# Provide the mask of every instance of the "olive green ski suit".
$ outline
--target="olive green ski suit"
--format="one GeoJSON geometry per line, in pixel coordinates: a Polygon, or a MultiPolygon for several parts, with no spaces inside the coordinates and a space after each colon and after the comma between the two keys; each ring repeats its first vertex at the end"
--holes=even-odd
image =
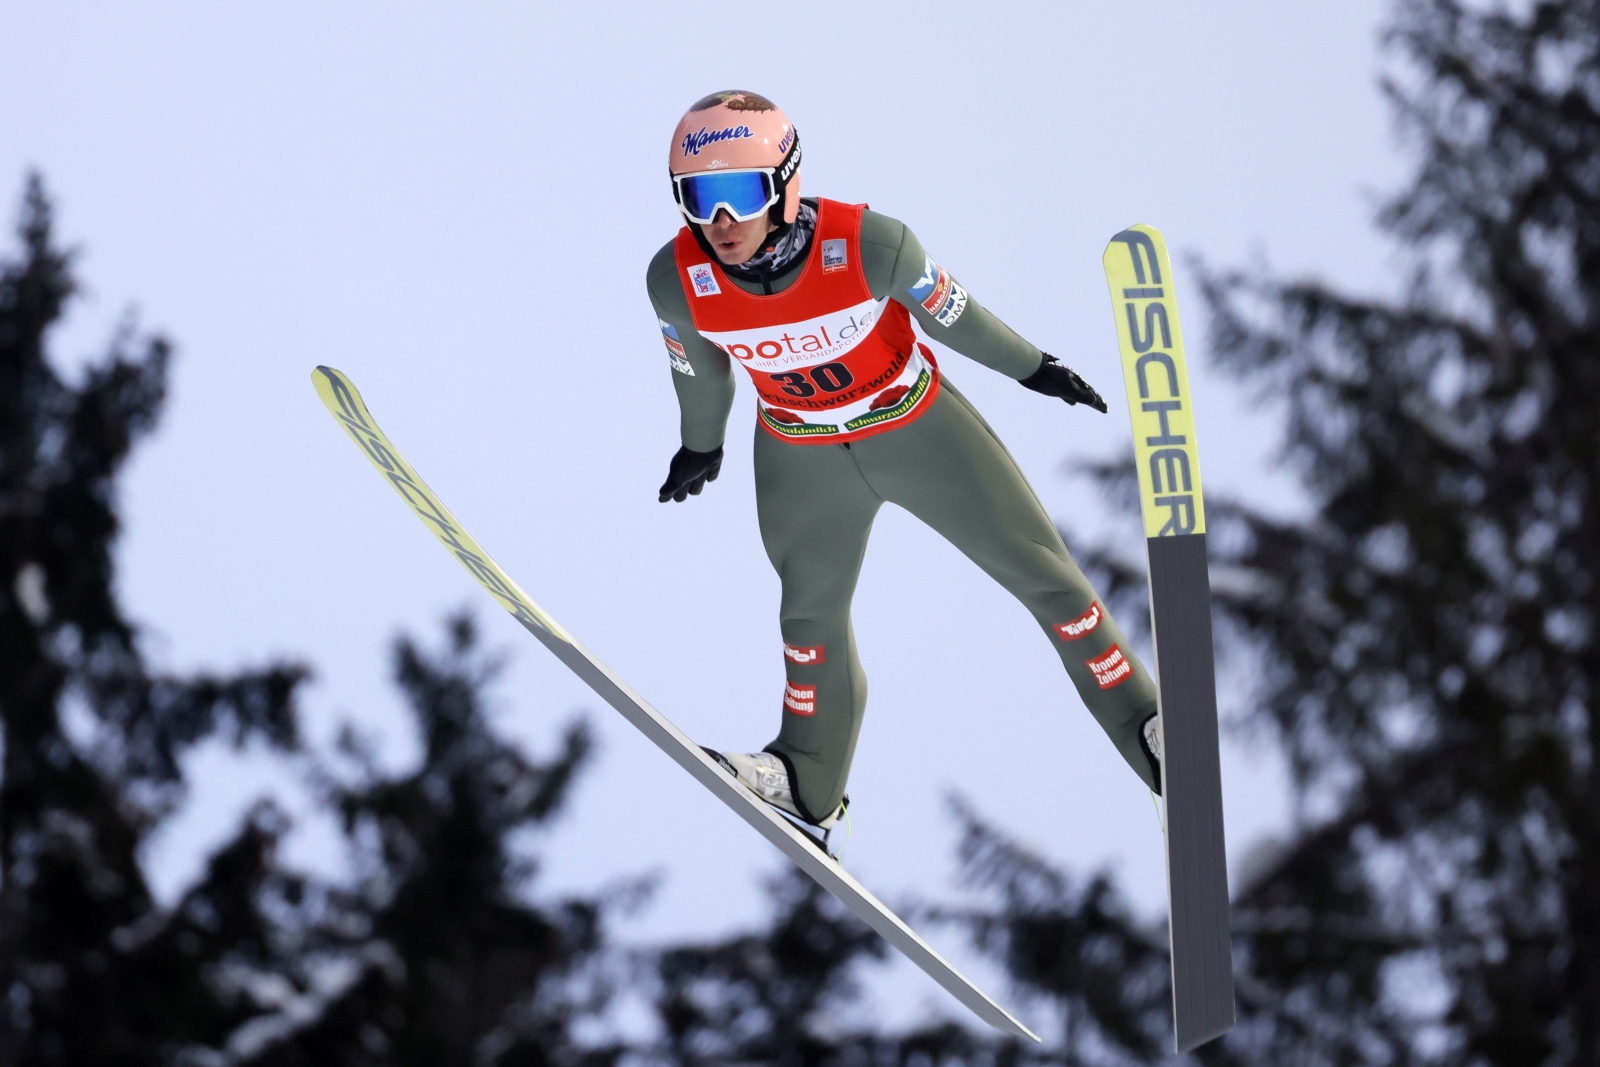
{"type": "MultiPolygon", "coordinates": [[[[815,689],[814,714],[783,713],[779,737],[765,748],[788,763],[797,807],[813,823],[834,811],[843,795],[866,703],[867,683],[857,655],[850,620],[850,606],[874,516],[885,501],[898,504],[932,527],[1022,602],[1037,620],[1087,706],[1131,768],[1152,788],[1157,787],[1139,739],[1139,725],[1156,711],[1156,686],[1103,606],[1086,580],[1014,459],[969,401],[943,375],[940,393],[925,414],[906,425],[846,444],[798,444],[755,429],[754,465],[760,527],[765,549],[782,582],[781,632],[787,647],[825,650],[814,662],[785,661],[789,685],[815,689]],[[1089,663],[1102,662],[1115,644],[1128,659],[1132,672],[1103,689],[1089,663]],[[1065,639],[1058,628],[1087,616],[1099,621],[1065,639]]],[[[909,227],[868,209],[863,216],[860,240],[862,266],[875,300],[887,296],[906,306],[925,334],[968,357],[1018,381],[1038,371],[1044,356],[969,296],[965,309],[947,328],[908,294],[924,271],[925,253],[909,227]]],[[[672,362],[683,446],[704,453],[722,445],[736,381],[729,356],[696,332],[670,242],[653,258],[648,271],[648,292],[663,329],[671,327],[684,350],[672,362]]],[[[768,285],[781,292],[799,276],[804,257],[768,285]]],[[[760,294],[760,285],[730,278],[748,292],[760,294]]]]}

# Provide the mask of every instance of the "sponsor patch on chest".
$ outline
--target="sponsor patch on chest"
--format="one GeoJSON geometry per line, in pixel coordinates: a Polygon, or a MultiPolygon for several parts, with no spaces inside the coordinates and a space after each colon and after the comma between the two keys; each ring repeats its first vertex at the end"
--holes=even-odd
{"type": "Polygon", "coordinates": [[[802,321],[780,323],[761,328],[723,331],[701,328],[699,332],[743,365],[765,373],[821,364],[842,358],[871,334],[888,300],[874,301],[870,297],[860,304],[802,321]]]}
{"type": "Polygon", "coordinates": [[[1078,617],[1068,622],[1054,625],[1054,629],[1062,641],[1071,641],[1076,640],[1095,630],[1101,621],[1102,614],[1099,602],[1093,602],[1088,609],[1078,617]]]}
{"type": "Polygon", "coordinates": [[[945,270],[929,257],[925,257],[924,270],[920,279],[907,291],[940,325],[949,328],[964,312],[968,299],[968,294],[945,270]]]}
{"type": "Polygon", "coordinates": [[[825,663],[825,646],[799,647],[784,644],[784,654],[787,659],[797,664],[808,665],[825,663]]]}
{"type": "Polygon", "coordinates": [[[816,689],[815,685],[796,685],[786,681],[784,697],[784,704],[787,711],[804,716],[810,716],[815,714],[816,689]]]}
{"type": "Polygon", "coordinates": [[[848,265],[847,248],[847,241],[843,239],[830,239],[822,242],[822,266],[824,273],[831,273],[845,269],[848,265]]]}
{"type": "Polygon", "coordinates": [[[1132,663],[1124,655],[1118,646],[1113,645],[1101,656],[1084,661],[1093,673],[1096,682],[1101,690],[1107,690],[1127,680],[1132,674],[1132,663]]]}
{"type": "Polygon", "coordinates": [[[720,294],[720,289],[714,273],[709,263],[688,266],[687,271],[693,292],[698,297],[720,294]]]}

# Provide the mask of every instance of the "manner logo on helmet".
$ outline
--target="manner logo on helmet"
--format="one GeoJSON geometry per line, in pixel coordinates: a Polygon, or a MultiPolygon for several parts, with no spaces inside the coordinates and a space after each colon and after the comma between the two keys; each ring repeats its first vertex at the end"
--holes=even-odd
{"type": "Polygon", "coordinates": [[[785,643],[784,648],[784,654],[787,659],[798,664],[808,665],[825,663],[825,646],[801,647],[792,646],[785,643]]]}
{"type": "Polygon", "coordinates": [[[845,269],[848,265],[847,254],[847,241],[843,239],[831,239],[822,242],[822,261],[824,273],[830,273],[845,269]]]}
{"type": "Polygon", "coordinates": [[[796,685],[790,682],[786,682],[784,697],[784,704],[787,710],[798,715],[809,716],[815,715],[816,689],[814,685],[796,685]]]}
{"type": "Polygon", "coordinates": [[[1102,656],[1084,661],[1093,673],[1096,682],[1102,691],[1120,684],[1132,675],[1132,663],[1124,655],[1118,646],[1113,644],[1102,656]]]}
{"type": "Polygon", "coordinates": [[[1063,642],[1077,640],[1096,629],[1101,619],[1101,609],[1098,602],[1093,602],[1088,609],[1078,617],[1066,623],[1056,624],[1053,628],[1063,642]]]}
{"type": "Polygon", "coordinates": [[[929,257],[925,257],[924,270],[920,278],[908,291],[939,324],[946,327],[953,325],[963,312],[969,296],[964,289],[949,276],[947,272],[929,257]]]}
{"type": "Polygon", "coordinates": [[[720,289],[715,276],[709,263],[689,266],[687,270],[695,296],[720,295],[720,289]]]}
{"type": "Polygon", "coordinates": [[[706,145],[728,140],[754,137],[748,126],[741,125],[734,127],[726,127],[711,132],[704,127],[697,131],[685,135],[682,144],[682,154],[686,156],[693,155],[697,156],[706,145]]]}

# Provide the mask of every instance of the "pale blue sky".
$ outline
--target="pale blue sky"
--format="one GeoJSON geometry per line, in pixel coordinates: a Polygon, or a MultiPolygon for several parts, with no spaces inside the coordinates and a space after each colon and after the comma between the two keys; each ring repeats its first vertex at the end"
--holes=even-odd
{"type": "MultiPolygon", "coordinates": [[[[444,612],[471,604],[512,664],[496,696],[503,728],[540,750],[578,708],[591,711],[603,749],[548,849],[547,885],[577,889],[654,867],[669,875],[654,905],[626,928],[640,938],[705,934],[761,915],[758,881],[780,858],[599,702],[488,600],[395,500],[320,407],[308,378],[318,362],[346,370],[406,455],[506,570],[589,647],[699,741],[756,750],[776,732],[781,684],[776,582],[756,536],[747,385],[734,407],[723,477],[690,505],[658,506],[653,493],[678,442],[669,370],[642,286],[645,263],[678,226],[664,170],[675,119],[705,91],[750,87],[780,102],[806,137],[805,192],[870,204],[909,223],[935,257],[1014,328],[1083,373],[1111,402],[1108,417],[1050,402],[950,353],[941,361],[1015,453],[1049,508],[1070,530],[1139,544],[1135,519],[1104,516],[1097,496],[1062,476],[1062,462],[1120,453],[1129,435],[1099,254],[1111,233],[1138,221],[1162,227],[1173,249],[1228,267],[1256,259],[1364,289],[1390,284],[1393,263],[1368,223],[1373,197],[1404,173],[1376,87],[1379,3],[1143,3],[684,5],[8,3],[0,14],[0,193],[11,216],[27,167],[46,174],[88,293],[53,341],[67,361],[100,351],[128,306],[179,345],[169,413],[127,477],[120,588],[159,665],[223,670],[277,653],[308,658],[319,672],[304,701],[307,733],[324,743],[345,715],[380,733],[397,765],[410,755],[386,673],[387,641],[399,626],[431,638],[444,612]]],[[[940,799],[951,788],[1052,860],[1079,870],[1110,863],[1144,914],[1165,908],[1160,841],[1148,795],[1089,718],[1029,616],[939,538],[891,507],[880,517],[857,597],[856,627],[873,694],[855,771],[851,869],[884,897],[949,891],[954,838],[940,799]]],[[[1297,506],[1292,480],[1271,464],[1271,404],[1242,397],[1205,366],[1205,320],[1186,264],[1178,264],[1207,487],[1284,511],[1297,506]]],[[[296,791],[266,760],[209,749],[195,756],[195,801],[152,850],[166,892],[180,884],[262,790],[296,791]]],[[[1229,742],[1225,754],[1230,851],[1236,858],[1285,817],[1279,771],[1263,752],[1229,742]]],[[[294,859],[325,868],[335,855],[331,829],[307,820],[291,844],[294,859]]],[[[907,997],[937,1004],[937,989],[907,976],[907,997]]]]}

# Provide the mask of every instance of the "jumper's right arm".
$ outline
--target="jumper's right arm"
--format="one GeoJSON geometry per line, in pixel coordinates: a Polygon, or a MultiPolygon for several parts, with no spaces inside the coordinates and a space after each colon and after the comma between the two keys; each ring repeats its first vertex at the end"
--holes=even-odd
{"type": "Polygon", "coordinates": [[[729,356],[695,331],[686,296],[679,280],[671,241],[654,256],[647,273],[648,293],[668,349],[672,378],[680,410],[680,436],[683,447],[699,453],[711,453],[722,446],[736,385],[729,356]]]}

